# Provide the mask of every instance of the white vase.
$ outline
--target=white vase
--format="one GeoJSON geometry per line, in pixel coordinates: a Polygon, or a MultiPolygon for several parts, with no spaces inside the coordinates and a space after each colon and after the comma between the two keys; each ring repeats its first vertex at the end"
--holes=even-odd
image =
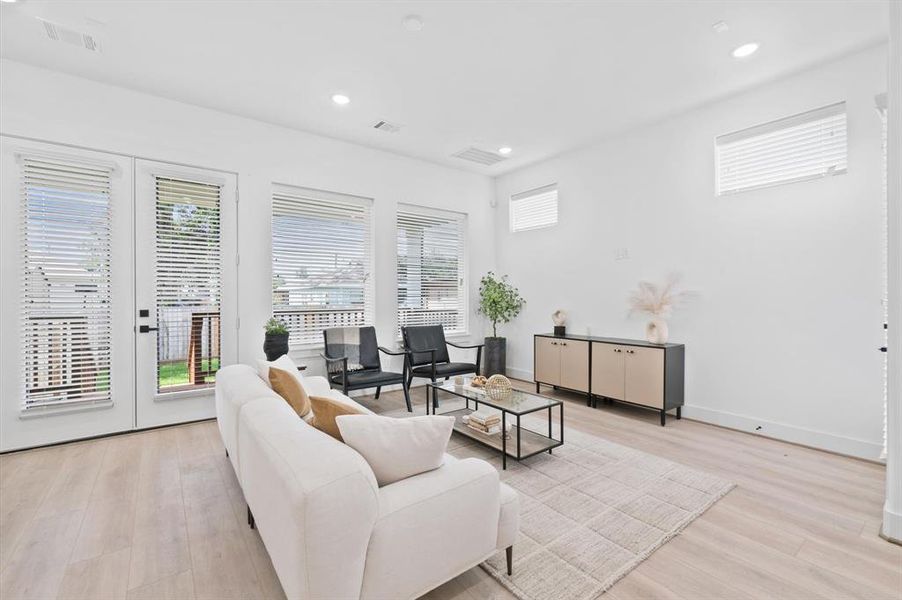
{"type": "Polygon", "coordinates": [[[649,321],[646,327],[646,337],[647,341],[657,344],[663,344],[667,343],[669,336],[669,330],[667,322],[663,318],[655,317],[649,321]]]}

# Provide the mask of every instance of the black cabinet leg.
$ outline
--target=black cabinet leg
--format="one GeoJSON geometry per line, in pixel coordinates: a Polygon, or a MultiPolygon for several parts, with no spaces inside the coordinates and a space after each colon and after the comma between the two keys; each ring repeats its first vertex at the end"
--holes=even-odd
{"type": "Polygon", "coordinates": [[[662,427],[665,426],[665,422],[666,414],[664,410],[661,410],[660,413],[660,423],[662,427]]]}
{"type": "Polygon", "coordinates": [[[537,381],[536,383],[536,392],[537,394],[540,393],[540,385],[537,381]]]}
{"type": "Polygon", "coordinates": [[[507,572],[508,576],[512,576],[512,546],[506,547],[506,558],[507,572]]]}
{"type": "Polygon", "coordinates": [[[248,504],[247,509],[247,516],[248,524],[251,529],[255,529],[255,520],[251,511],[248,504]]]}
{"type": "Polygon", "coordinates": [[[592,398],[591,394],[588,394],[587,397],[587,407],[592,407],[592,398]]]}
{"type": "Polygon", "coordinates": [[[676,412],[676,417],[679,421],[681,418],[681,407],[677,407],[676,412]]]}

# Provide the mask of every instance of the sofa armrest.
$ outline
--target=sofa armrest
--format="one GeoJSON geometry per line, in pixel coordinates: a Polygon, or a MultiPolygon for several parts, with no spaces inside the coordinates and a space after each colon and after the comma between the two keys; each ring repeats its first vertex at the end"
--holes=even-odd
{"type": "Polygon", "coordinates": [[[497,470],[485,461],[473,458],[457,460],[449,456],[441,468],[379,488],[379,512],[368,548],[361,598],[415,598],[484,560],[496,551],[500,506],[500,484],[497,470]]]}

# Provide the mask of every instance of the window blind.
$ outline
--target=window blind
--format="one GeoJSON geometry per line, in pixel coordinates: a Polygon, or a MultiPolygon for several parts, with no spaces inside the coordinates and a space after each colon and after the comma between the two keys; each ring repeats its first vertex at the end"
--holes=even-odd
{"type": "Polygon", "coordinates": [[[157,320],[157,391],[175,391],[179,389],[212,385],[215,372],[219,369],[220,346],[220,309],[222,282],[220,211],[221,185],[161,176],[155,176],[156,259],[155,264],[155,289],[157,320]]]}
{"type": "Polygon", "coordinates": [[[273,314],[288,326],[291,344],[321,343],[323,328],[367,325],[373,323],[372,230],[372,200],[328,192],[277,185],[272,197],[272,256],[273,314]]]}
{"type": "Polygon", "coordinates": [[[23,232],[22,339],[22,355],[24,359],[24,386],[23,411],[92,405],[112,405],[111,380],[112,290],[111,286],[112,238],[111,168],[40,157],[21,157],[21,199],[23,232]]]}
{"type": "Polygon", "coordinates": [[[845,101],[832,105],[718,137],[715,142],[717,167],[717,194],[722,195],[812,179],[843,173],[847,171],[847,124],[845,101]]]}
{"type": "Polygon", "coordinates": [[[440,211],[408,205],[399,205],[397,215],[397,265],[398,281],[397,296],[399,335],[401,327],[420,325],[443,325],[446,334],[461,334],[467,332],[467,304],[465,282],[465,214],[440,211]]]}
{"type": "Polygon", "coordinates": [[[556,225],[558,221],[558,191],[556,185],[551,185],[513,195],[510,199],[510,231],[516,232],[542,228],[556,225]]]}

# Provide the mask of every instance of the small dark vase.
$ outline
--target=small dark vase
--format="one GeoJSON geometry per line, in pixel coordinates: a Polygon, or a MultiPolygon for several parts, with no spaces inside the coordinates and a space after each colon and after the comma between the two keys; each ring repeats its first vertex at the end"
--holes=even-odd
{"type": "Polygon", "coordinates": [[[481,373],[487,377],[496,374],[504,375],[506,372],[506,338],[502,337],[486,337],[484,341],[485,342],[484,353],[484,367],[481,373]]]}
{"type": "Polygon", "coordinates": [[[263,348],[267,360],[271,362],[288,353],[288,348],[289,333],[279,334],[266,333],[263,348]]]}

